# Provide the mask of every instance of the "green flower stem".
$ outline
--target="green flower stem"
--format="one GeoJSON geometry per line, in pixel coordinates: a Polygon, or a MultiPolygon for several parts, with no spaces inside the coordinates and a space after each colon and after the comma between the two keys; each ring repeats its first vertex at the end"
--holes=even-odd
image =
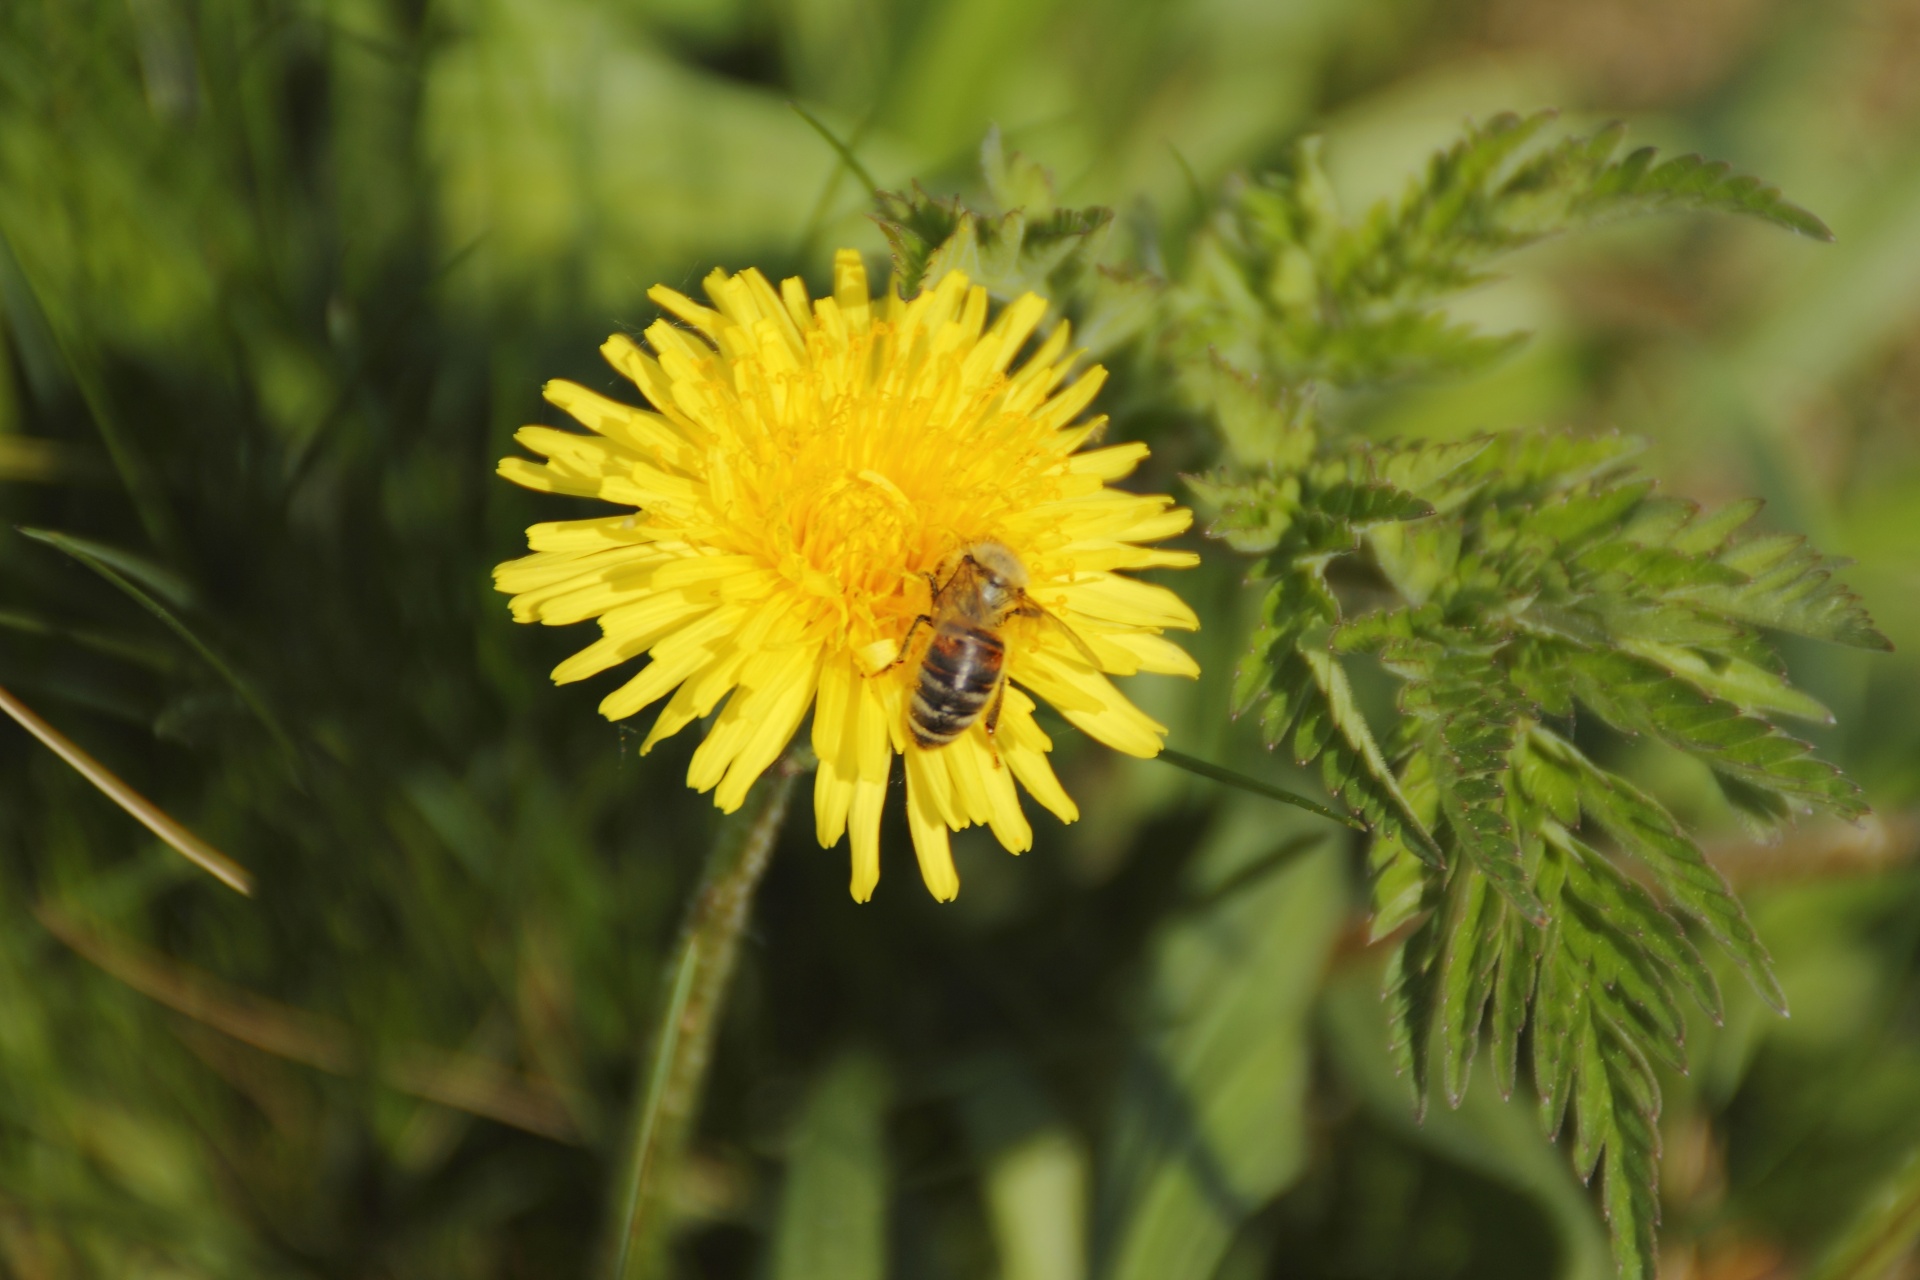
{"type": "Polygon", "coordinates": [[[645,1280],[659,1273],[671,1227],[674,1176],[688,1139],[710,1061],[714,1037],[755,890],[770,861],[802,762],[791,752],[752,790],[747,813],[726,822],[708,857],[701,884],[692,900],[670,973],[667,996],[653,1040],[643,1088],[638,1090],[611,1251],[611,1280],[645,1280]]]}

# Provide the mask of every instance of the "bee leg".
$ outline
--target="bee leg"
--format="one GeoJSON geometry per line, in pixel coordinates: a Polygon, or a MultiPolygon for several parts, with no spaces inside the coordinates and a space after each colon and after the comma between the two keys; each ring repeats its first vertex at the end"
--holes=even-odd
{"type": "Polygon", "coordinates": [[[914,635],[922,625],[931,625],[931,618],[924,614],[915,618],[902,642],[897,657],[882,670],[889,670],[903,663],[908,655],[914,635]]]}
{"type": "Polygon", "coordinates": [[[996,769],[1003,767],[995,739],[999,717],[1002,709],[1006,685],[1004,679],[995,692],[993,699],[984,716],[984,726],[990,756],[996,769]]]}

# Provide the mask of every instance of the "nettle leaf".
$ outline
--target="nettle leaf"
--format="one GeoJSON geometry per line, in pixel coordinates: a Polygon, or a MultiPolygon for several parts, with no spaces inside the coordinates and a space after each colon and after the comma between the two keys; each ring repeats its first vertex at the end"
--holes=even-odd
{"type": "Polygon", "coordinates": [[[1457,1107],[1464,1097],[1480,1036],[1480,1027],[1495,985],[1506,940],[1504,926],[1509,908],[1501,893],[1492,888],[1487,877],[1462,868],[1449,887],[1449,905],[1444,922],[1445,948],[1439,973],[1436,1018],[1442,1057],[1442,1087],[1451,1106],[1457,1107]]]}
{"type": "Polygon", "coordinates": [[[1658,163],[1651,147],[1620,155],[1623,126],[1540,145],[1554,112],[1523,117],[1506,113],[1469,128],[1465,136],[1437,156],[1399,199],[1381,201],[1353,223],[1343,218],[1322,168],[1318,138],[1304,138],[1272,173],[1229,181],[1215,217],[1194,243],[1186,271],[1174,290],[1178,323],[1171,343],[1176,365],[1221,357],[1243,370],[1297,383],[1318,380],[1338,386],[1363,386],[1484,368],[1524,340],[1525,334],[1487,335],[1449,317],[1442,307],[1451,296],[1485,281],[1495,258],[1569,230],[1668,211],[1713,211],[1753,217],[1819,239],[1832,239],[1824,223],[1759,181],[1689,154],[1658,163]]]}
{"type": "Polygon", "coordinates": [[[1623,851],[1645,866],[1667,903],[1697,921],[1740,966],[1759,994],[1779,1011],[1786,1012],[1785,996],[1773,975],[1770,958],[1723,876],[1707,860],[1693,840],[1665,809],[1626,780],[1599,768],[1570,742],[1537,725],[1526,734],[1525,746],[1531,768],[1520,770],[1520,776],[1537,801],[1543,792],[1558,797],[1571,789],[1581,813],[1596,824],[1623,851]]]}
{"type": "Polygon", "coordinates": [[[1812,756],[1810,746],[1777,730],[1768,722],[1639,657],[1619,651],[1567,651],[1556,667],[1569,682],[1576,697],[1617,727],[1651,735],[1708,763],[1716,772],[1758,790],[1774,792],[1850,819],[1867,813],[1858,787],[1831,765],[1812,756]]]}
{"type": "Polygon", "coordinates": [[[1648,639],[1629,638],[1622,641],[1621,648],[1686,680],[1708,694],[1751,712],[1785,715],[1821,724],[1834,724],[1833,713],[1816,699],[1790,685],[1782,673],[1736,656],[1648,639]]]}
{"type": "Polygon", "coordinates": [[[877,211],[873,216],[891,249],[898,288],[904,296],[913,296],[927,280],[929,261],[941,247],[950,243],[972,216],[957,197],[946,201],[935,199],[916,184],[910,193],[881,192],[876,194],[877,211]]]}
{"type": "MultiPolygon", "coordinates": [[[[1750,176],[1737,173],[1725,161],[1709,161],[1696,154],[1685,154],[1655,164],[1656,148],[1642,147],[1585,175],[1585,189],[1570,204],[1574,218],[1587,225],[1659,211],[1712,211],[1749,216],[1821,241],[1833,241],[1833,233],[1817,216],[1785,199],[1778,189],[1750,176]]],[[[1616,124],[1595,137],[1596,143],[1606,140],[1617,146],[1626,129],[1616,124]]]]}
{"type": "Polygon", "coordinates": [[[1313,507],[1321,513],[1361,531],[1380,523],[1421,519],[1434,514],[1434,507],[1424,499],[1385,483],[1362,483],[1338,482],[1310,495],[1313,507]]]}
{"type": "Polygon", "coordinates": [[[1307,467],[1319,442],[1312,395],[1237,370],[1213,353],[1208,359],[1184,365],[1179,371],[1182,392],[1190,403],[1210,414],[1222,434],[1230,457],[1246,467],[1264,466],[1280,472],[1295,472],[1307,467]]]}
{"type": "MultiPolygon", "coordinates": [[[[1297,764],[1321,763],[1322,783],[1354,813],[1372,825],[1390,827],[1422,857],[1438,863],[1442,856],[1431,832],[1413,810],[1353,698],[1351,686],[1341,661],[1330,652],[1302,647],[1291,658],[1307,678],[1298,682],[1290,701],[1293,713],[1293,753],[1297,764]]],[[[1279,716],[1262,720],[1270,744],[1277,745],[1287,734],[1279,716]]]]}
{"type": "Polygon", "coordinates": [[[1687,593],[1689,601],[1704,610],[1759,626],[1864,649],[1891,651],[1891,643],[1874,627],[1860,600],[1833,576],[1847,562],[1818,555],[1798,536],[1775,534],[1740,538],[1726,544],[1715,559],[1719,565],[1745,576],[1744,583],[1704,585],[1687,593]]]}
{"type": "Polygon", "coordinates": [[[1765,950],[1734,894],[1679,823],[1654,800],[1539,723],[1541,717],[1596,716],[1626,733],[1651,736],[1706,763],[1736,807],[1771,822],[1810,806],[1849,816],[1864,812],[1857,788],[1774,723],[1776,716],[1825,720],[1825,708],[1789,685],[1754,616],[1779,617],[1818,595],[1857,611],[1812,552],[1750,549],[1738,532],[1752,508],[1711,513],[1661,495],[1630,467],[1635,441],[1531,432],[1439,451],[1391,445],[1327,448],[1298,471],[1209,477],[1206,490],[1233,518],[1216,532],[1260,547],[1273,574],[1254,662],[1242,667],[1236,705],[1260,711],[1267,740],[1320,767],[1329,790],[1375,824],[1373,937],[1397,939],[1385,978],[1394,1060],[1421,1107],[1435,1085],[1452,1104],[1464,1095],[1483,1035],[1497,1086],[1508,1095],[1518,1084],[1521,1043],[1531,1040],[1533,1082],[1550,1132],[1570,1123],[1572,1156],[1583,1176],[1602,1175],[1600,1194],[1625,1274],[1650,1274],[1658,1097],[1650,1063],[1685,1069],[1685,1004],[1719,1017],[1723,999],[1686,920],[1738,962],[1764,999],[1785,1007],[1765,950]],[[1371,653],[1401,684],[1395,733],[1380,739],[1357,713],[1345,663],[1371,653]],[[1794,601],[1769,607],[1754,567],[1794,601]],[[1641,880],[1624,873],[1616,858],[1645,867],[1641,880]],[[1373,607],[1347,617],[1353,599],[1373,607]]]}
{"type": "Polygon", "coordinates": [[[1273,550],[1290,529],[1300,509],[1300,482],[1297,476],[1250,475],[1242,477],[1224,471],[1210,475],[1184,477],[1203,505],[1214,508],[1218,514],[1208,527],[1208,535],[1225,541],[1237,551],[1259,555],[1273,550]]]}
{"type": "Polygon", "coordinates": [[[1547,114],[1498,116],[1470,129],[1401,194],[1350,220],[1340,212],[1309,139],[1274,174],[1231,180],[1164,293],[1162,357],[1174,398],[1219,424],[1230,467],[1191,483],[1214,512],[1213,535],[1263,560],[1264,611],[1234,685],[1235,712],[1257,712],[1266,742],[1321,770],[1326,788],[1372,824],[1372,938],[1393,947],[1385,976],[1393,1059],[1422,1109],[1434,1083],[1457,1105],[1483,1039],[1497,1088],[1517,1088],[1524,1043],[1545,1130],[1562,1133],[1582,1177],[1595,1175],[1622,1275],[1653,1274],[1659,1098],[1653,1063],[1684,1070],[1688,1004],[1719,1018],[1723,1001],[1703,948],[1718,946],[1776,1009],[1786,1007],[1765,949],[1724,879],[1662,805],[1542,724],[1595,718],[1705,763],[1736,810],[1768,823],[1814,808],[1853,818],[1865,811],[1858,789],[1775,722],[1832,720],[1825,707],[1790,684],[1768,634],[1782,631],[1870,649],[1888,646],[1828,560],[1795,537],[1752,532],[1757,502],[1709,510],[1663,493],[1634,467],[1637,439],[1539,430],[1431,444],[1341,439],[1342,390],[1487,365],[1519,338],[1478,333],[1446,313],[1451,296],[1486,279],[1500,256],[1566,230],[1673,209],[1731,212],[1825,239],[1825,225],[1767,185],[1691,155],[1660,161],[1649,148],[1625,152],[1621,127],[1555,140],[1547,114]],[[1393,730],[1369,725],[1354,702],[1352,662],[1372,656],[1400,686],[1393,730]]]}
{"type": "Polygon", "coordinates": [[[1512,822],[1508,820],[1504,779],[1509,770],[1517,723],[1527,711],[1507,676],[1489,652],[1462,647],[1450,649],[1430,640],[1392,642],[1382,654],[1390,669],[1409,678],[1400,695],[1400,708],[1420,724],[1421,752],[1428,763],[1450,841],[1530,925],[1546,924],[1546,909],[1531,889],[1512,822]]]}
{"type": "Polygon", "coordinates": [[[995,215],[970,208],[958,197],[938,200],[917,185],[908,193],[881,192],[876,195],[877,211],[872,215],[888,241],[893,256],[896,288],[907,297],[950,271],[959,270],[1002,300],[1033,292],[1056,298],[1064,291],[1053,286],[1090,271],[1101,233],[1112,223],[1112,211],[1102,208],[1029,210],[1019,207],[995,215]]]}
{"type": "MultiPolygon", "coordinates": [[[[1438,885],[1425,871],[1422,859],[1397,832],[1381,832],[1374,840],[1368,857],[1372,878],[1372,916],[1369,933],[1369,943],[1380,941],[1435,906],[1438,885]]],[[[1425,756],[1415,753],[1400,778],[1400,788],[1415,816],[1430,830],[1437,821],[1438,797],[1425,756]]]]}
{"type": "MultiPolygon", "coordinates": [[[[1285,697],[1292,681],[1281,680],[1278,667],[1292,659],[1302,638],[1313,628],[1328,626],[1338,619],[1340,607],[1313,565],[1296,565],[1277,574],[1262,601],[1262,613],[1251,637],[1249,651],[1236,672],[1231,709],[1236,716],[1260,709],[1263,724],[1276,723],[1288,713],[1271,709],[1272,699],[1285,697]]],[[[1271,737],[1284,733],[1284,724],[1271,737]]]]}

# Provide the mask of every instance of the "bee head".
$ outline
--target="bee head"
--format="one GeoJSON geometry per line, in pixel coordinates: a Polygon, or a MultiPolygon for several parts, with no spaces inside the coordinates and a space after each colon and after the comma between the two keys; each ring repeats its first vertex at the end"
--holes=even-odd
{"type": "Polygon", "coordinates": [[[1012,605],[1023,592],[1029,580],[1026,568],[1012,550],[998,541],[982,541],[967,546],[963,552],[963,559],[977,570],[982,598],[990,607],[1003,608],[1012,605]]]}

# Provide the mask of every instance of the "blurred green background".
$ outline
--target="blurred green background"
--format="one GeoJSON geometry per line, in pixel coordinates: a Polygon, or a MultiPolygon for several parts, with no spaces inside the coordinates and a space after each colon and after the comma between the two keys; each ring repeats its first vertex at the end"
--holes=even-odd
{"type": "MultiPolygon", "coordinates": [[[[1772,521],[1858,560],[1851,578],[1900,652],[1886,657],[1790,645],[1794,675],[1839,716],[1820,746],[1868,787],[1879,822],[1749,844],[1699,778],[1648,756],[1644,780],[1708,833],[1774,949],[1795,1017],[1778,1022],[1732,980],[1727,1025],[1697,1028],[1691,1076],[1667,1081],[1663,1275],[1733,1280],[1803,1275],[1852,1224],[1899,1244],[1920,1226],[1920,469],[1920,4],[1912,0],[929,0],[5,0],[0,35],[0,683],[259,877],[248,901],[194,871],[9,722],[0,733],[0,1268],[20,1277],[548,1277],[592,1272],[638,1058],[660,1000],[660,967],[716,819],[681,783],[692,734],[641,760],[635,731],[594,715],[603,686],[551,688],[545,672],[590,635],[513,626],[486,576],[534,522],[577,513],[492,476],[550,376],[614,388],[597,343],[651,320],[650,284],[690,287],[716,263],[821,279],[836,244],[882,254],[860,187],[786,101],[826,119],[884,183],[966,191],[987,125],[1055,169],[1063,195],[1178,234],[1221,180],[1316,130],[1349,207],[1390,192],[1468,117],[1556,104],[1574,125],[1620,116],[1640,140],[1724,158],[1779,185],[1836,229],[1832,247],[1725,220],[1666,219],[1537,249],[1462,313],[1537,338],[1470,384],[1402,388],[1360,406],[1371,431],[1437,436],[1540,422],[1645,434],[1664,484],[1703,499],[1766,495],[1772,521]],[[82,538],[177,626],[17,525],[82,538]]],[[[1087,816],[1014,862],[977,831],[957,840],[963,895],[939,908],[919,888],[897,813],[875,902],[847,901],[845,850],[822,852],[796,821],[762,890],[682,1198],[686,1276],[823,1278],[1596,1277],[1610,1272],[1596,1210],[1530,1115],[1484,1088],[1418,1127],[1382,1052],[1378,950],[1362,946],[1360,864],[1343,831],[1060,734],[1062,772],[1087,816]]],[[[1215,549],[1177,583],[1202,613],[1202,682],[1132,681],[1184,750],[1295,782],[1226,719],[1224,682],[1245,634],[1244,565],[1215,549]]],[[[1194,427],[1130,413],[1122,379],[1114,433],[1154,441],[1156,490],[1211,456],[1194,427]]]]}

